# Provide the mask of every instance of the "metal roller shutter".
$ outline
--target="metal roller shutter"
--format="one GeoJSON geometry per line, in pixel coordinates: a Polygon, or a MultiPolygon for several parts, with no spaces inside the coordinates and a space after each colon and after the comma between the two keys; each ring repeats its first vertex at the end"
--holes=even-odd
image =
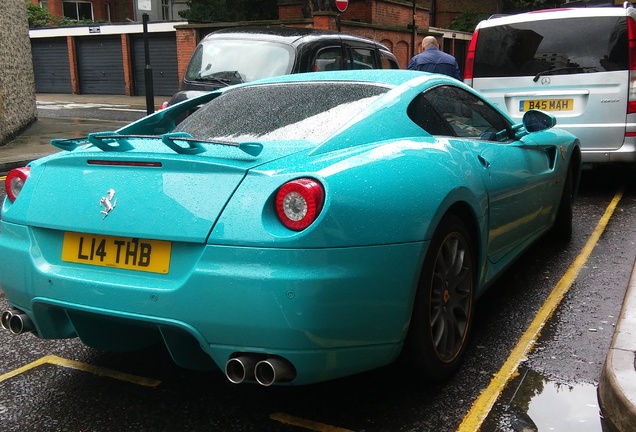
{"type": "MultiPolygon", "coordinates": [[[[179,88],[176,40],[176,34],[174,32],[165,34],[148,34],[148,41],[150,63],[152,70],[153,91],[154,95],[170,96],[177,92],[179,88]]],[[[145,80],[145,57],[143,35],[133,35],[131,38],[133,49],[133,59],[135,90],[137,95],[146,95],[145,80]]]]}
{"type": "Polygon", "coordinates": [[[67,43],[66,37],[58,37],[60,38],[31,39],[32,55],[35,83],[35,90],[39,93],[72,93],[72,88],[67,43]]]}
{"type": "Polygon", "coordinates": [[[81,94],[109,94],[122,95],[126,94],[121,41],[120,36],[100,36],[96,37],[76,37],[76,47],[80,90],[81,94]]]}

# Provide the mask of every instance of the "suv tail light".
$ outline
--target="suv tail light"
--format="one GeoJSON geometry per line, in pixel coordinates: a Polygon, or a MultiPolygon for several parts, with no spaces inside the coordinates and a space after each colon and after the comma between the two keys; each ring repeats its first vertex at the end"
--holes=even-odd
{"type": "Polygon", "coordinates": [[[277,216],[283,225],[289,229],[296,231],[302,231],[314,222],[320,213],[324,202],[324,190],[321,184],[314,179],[302,178],[288,182],[277,191],[275,203],[277,216]]]}
{"type": "Polygon", "coordinates": [[[628,54],[629,62],[629,78],[628,101],[627,113],[636,113],[636,23],[631,17],[626,17],[627,21],[629,50],[628,54]]]}
{"type": "Polygon", "coordinates": [[[14,169],[9,172],[5,180],[5,187],[6,193],[10,201],[13,202],[16,200],[22,189],[30,174],[30,167],[22,167],[20,168],[14,169]]]}
{"type": "Polygon", "coordinates": [[[475,53],[479,30],[475,30],[472,37],[467,54],[465,65],[464,78],[464,82],[468,85],[472,87],[473,82],[475,53]]]}

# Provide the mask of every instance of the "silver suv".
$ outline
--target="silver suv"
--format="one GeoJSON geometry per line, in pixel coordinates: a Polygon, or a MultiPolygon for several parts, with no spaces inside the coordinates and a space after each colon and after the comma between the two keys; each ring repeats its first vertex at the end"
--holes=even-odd
{"type": "Polygon", "coordinates": [[[599,7],[594,8],[567,8],[539,11],[484,20],[477,26],[470,45],[464,80],[514,118],[520,119],[528,109],[539,109],[547,111],[557,117],[558,127],[569,131],[580,138],[583,161],[590,163],[615,162],[636,162],[636,8],[599,7]]]}

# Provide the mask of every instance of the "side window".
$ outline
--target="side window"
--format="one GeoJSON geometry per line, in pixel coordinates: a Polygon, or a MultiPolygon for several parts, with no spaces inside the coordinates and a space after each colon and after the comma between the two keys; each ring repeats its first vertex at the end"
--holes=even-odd
{"type": "Polygon", "coordinates": [[[314,71],[326,71],[341,70],[345,69],[345,65],[342,54],[342,49],[339,47],[331,47],[320,50],[317,55],[314,65],[314,71]]]}
{"type": "Polygon", "coordinates": [[[375,53],[375,49],[347,47],[347,54],[349,65],[349,69],[376,69],[375,53]]]}
{"type": "Polygon", "coordinates": [[[460,88],[451,86],[438,86],[424,93],[425,98],[437,111],[444,120],[452,129],[456,136],[482,139],[493,141],[505,141],[509,139],[510,124],[503,116],[476,96],[460,88]],[[502,137],[501,131],[505,131],[502,137]]]}
{"type": "Polygon", "coordinates": [[[391,57],[388,56],[386,52],[382,51],[379,51],[380,57],[381,68],[384,69],[399,69],[399,66],[395,59],[391,57]]]}
{"type": "Polygon", "coordinates": [[[455,136],[454,132],[424,96],[423,94],[419,94],[410,104],[407,110],[407,114],[411,120],[431,135],[455,136]]]}

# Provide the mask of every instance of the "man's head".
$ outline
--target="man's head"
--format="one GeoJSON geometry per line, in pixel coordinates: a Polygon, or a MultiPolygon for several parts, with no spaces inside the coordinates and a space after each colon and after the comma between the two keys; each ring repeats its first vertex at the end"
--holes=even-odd
{"type": "Polygon", "coordinates": [[[422,50],[425,50],[430,47],[434,47],[439,48],[439,45],[436,38],[433,36],[428,36],[424,37],[421,44],[422,48],[422,50]]]}

